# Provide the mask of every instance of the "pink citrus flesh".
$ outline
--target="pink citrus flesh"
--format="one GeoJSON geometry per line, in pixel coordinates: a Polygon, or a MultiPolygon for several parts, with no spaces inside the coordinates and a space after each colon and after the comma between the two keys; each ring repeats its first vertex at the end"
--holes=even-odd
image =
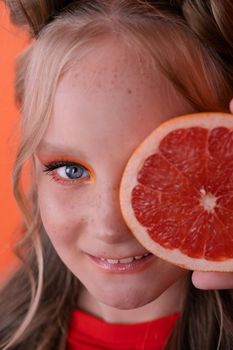
{"type": "Polygon", "coordinates": [[[191,270],[216,271],[233,271],[233,115],[221,113],[201,113],[174,118],[162,124],[140,144],[129,160],[122,178],[120,190],[120,202],[123,215],[128,226],[139,242],[152,253],[165,260],[191,270]]]}

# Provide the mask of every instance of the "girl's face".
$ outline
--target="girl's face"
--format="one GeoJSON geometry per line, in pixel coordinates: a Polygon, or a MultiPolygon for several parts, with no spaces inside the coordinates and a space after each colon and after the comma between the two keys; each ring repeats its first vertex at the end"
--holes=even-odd
{"type": "Polygon", "coordinates": [[[185,271],[180,268],[155,257],[142,267],[131,270],[127,269],[120,271],[99,266],[90,256],[112,259],[119,259],[142,255],[147,251],[134,237],[124,222],[119,205],[119,187],[123,171],[129,158],[136,147],[162,122],[171,117],[192,112],[191,108],[174,90],[161,74],[157,70],[149,71],[148,64],[138,63],[135,56],[114,40],[109,40],[97,46],[61,77],[56,93],[53,111],[49,125],[43,138],[35,153],[36,172],[40,213],[45,228],[57,252],[64,263],[82,283],[97,302],[121,309],[133,309],[153,301],[185,275],[185,271]],[[58,168],[48,172],[43,171],[48,163],[58,168]]]}

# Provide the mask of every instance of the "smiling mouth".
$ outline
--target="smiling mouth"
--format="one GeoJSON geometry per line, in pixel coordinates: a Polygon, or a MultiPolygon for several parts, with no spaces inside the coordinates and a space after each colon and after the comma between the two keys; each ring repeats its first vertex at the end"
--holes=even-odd
{"type": "Polygon", "coordinates": [[[87,254],[87,255],[94,264],[104,272],[121,273],[132,273],[139,272],[145,269],[157,259],[157,257],[152,254],[148,252],[141,256],[134,256],[122,259],[114,259],[100,258],[87,254]]]}
{"type": "Polygon", "coordinates": [[[148,252],[145,253],[145,254],[138,256],[134,256],[126,258],[120,259],[103,258],[99,258],[103,261],[107,261],[110,264],[127,264],[131,263],[136,260],[140,260],[152,254],[148,252]]]}

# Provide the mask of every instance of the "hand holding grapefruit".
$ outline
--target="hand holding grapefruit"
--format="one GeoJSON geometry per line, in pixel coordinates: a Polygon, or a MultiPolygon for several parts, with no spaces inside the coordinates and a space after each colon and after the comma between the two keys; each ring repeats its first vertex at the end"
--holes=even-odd
{"type": "Polygon", "coordinates": [[[151,252],[161,258],[185,268],[193,270],[212,271],[233,271],[233,115],[221,113],[200,113],[191,115],[174,118],[160,125],[136,150],[128,162],[123,175],[120,190],[120,202],[123,215],[127,224],[139,242],[151,252]]]}

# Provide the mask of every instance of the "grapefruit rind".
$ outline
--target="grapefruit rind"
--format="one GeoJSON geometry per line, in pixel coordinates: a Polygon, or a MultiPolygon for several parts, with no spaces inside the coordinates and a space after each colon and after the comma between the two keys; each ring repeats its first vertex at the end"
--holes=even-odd
{"type": "Polygon", "coordinates": [[[133,189],[138,185],[137,179],[137,175],[143,164],[145,159],[157,151],[161,140],[170,132],[180,128],[199,127],[207,128],[209,130],[219,127],[226,127],[233,130],[233,116],[226,113],[197,113],[199,114],[188,115],[177,117],[167,121],[154,130],[136,149],[130,158],[125,168],[122,178],[120,188],[120,203],[122,214],[127,225],[137,239],[148,251],[162,259],[186,269],[204,271],[216,271],[233,272],[233,259],[222,260],[215,261],[202,258],[193,258],[184,254],[178,249],[169,249],[165,248],[150,238],[146,228],[138,222],[131,204],[131,197],[133,189]]]}

